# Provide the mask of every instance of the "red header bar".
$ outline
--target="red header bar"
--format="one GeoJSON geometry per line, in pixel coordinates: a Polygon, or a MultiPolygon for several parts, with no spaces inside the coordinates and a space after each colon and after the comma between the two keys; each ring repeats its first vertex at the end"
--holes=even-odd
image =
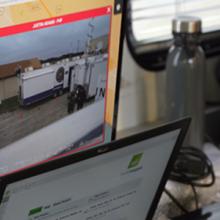
{"type": "Polygon", "coordinates": [[[10,27],[0,28],[0,37],[3,37],[15,34],[31,31],[37,30],[41,29],[55,26],[73,22],[76,21],[84,20],[89,18],[101,16],[106,15],[110,15],[112,12],[112,7],[110,6],[109,6],[101,8],[82,12],[61,16],[47,19],[31,22],[23,24],[11,26],[10,27]]]}

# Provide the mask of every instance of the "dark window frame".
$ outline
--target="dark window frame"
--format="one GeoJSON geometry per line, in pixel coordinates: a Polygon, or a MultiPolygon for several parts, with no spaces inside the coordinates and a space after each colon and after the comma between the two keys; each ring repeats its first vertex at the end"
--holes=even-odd
{"type": "MultiPolygon", "coordinates": [[[[126,41],[130,52],[132,56],[138,65],[147,70],[154,71],[160,71],[165,69],[166,60],[170,45],[172,44],[172,40],[166,41],[159,41],[155,43],[149,43],[149,44],[142,42],[137,42],[134,37],[133,34],[130,16],[130,11],[131,9],[128,3],[127,16],[126,41]]],[[[215,31],[207,33],[201,35],[201,44],[205,52],[206,57],[209,58],[220,55],[220,30],[216,31],[215,31]]]]}

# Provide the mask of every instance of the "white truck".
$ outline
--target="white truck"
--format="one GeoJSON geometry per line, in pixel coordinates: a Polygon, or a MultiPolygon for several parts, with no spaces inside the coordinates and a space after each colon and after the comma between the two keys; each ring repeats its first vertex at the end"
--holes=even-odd
{"type": "Polygon", "coordinates": [[[86,100],[94,98],[97,100],[104,97],[106,88],[108,58],[108,54],[100,55],[93,55],[89,57],[76,58],[71,60],[67,59],[60,61],[55,64],[48,64],[50,63],[43,64],[42,68],[34,70],[33,68],[27,68],[25,72],[18,75],[19,85],[19,99],[21,106],[28,106],[32,104],[45,99],[49,97],[61,95],[66,91],[73,92],[79,86],[84,89],[86,96],[86,100]]]}
{"type": "Polygon", "coordinates": [[[106,85],[107,78],[108,64],[108,55],[106,54],[98,55],[90,57],[86,59],[81,59],[77,61],[74,67],[71,71],[70,82],[70,92],[74,92],[78,86],[82,86],[84,88],[87,100],[93,98],[97,100],[105,97],[106,85]]]}
{"type": "Polygon", "coordinates": [[[27,106],[37,102],[51,96],[55,96],[60,95],[69,87],[69,64],[62,62],[63,63],[58,63],[53,65],[47,64],[44,65],[41,69],[33,70],[32,68],[28,68],[25,72],[18,75],[19,83],[19,96],[20,104],[23,106],[27,106]]]}

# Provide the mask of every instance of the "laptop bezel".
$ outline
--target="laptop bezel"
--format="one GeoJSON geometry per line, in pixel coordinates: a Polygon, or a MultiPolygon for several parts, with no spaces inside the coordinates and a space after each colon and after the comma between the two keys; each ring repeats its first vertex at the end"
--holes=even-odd
{"type": "Polygon", "coordinates": [[[165,185],[167,181],[174,162],[177,155],[181,147],[190,122],[190,118],[186,118],[154,129],[146,131],[118,140],[114,141],[110,143],[104,144],[96,148],[70,155],[46,162],[46,163],[31,167],[21,171],[9,174],[0,178],[0,203],[1,205],[3,195],[7,185],[23,180],[45,173],[67,166],[73,164],[78,163],[87,159],[93,158],[99,155],[105,154],[113,151],[127,147],[131,145],[163,134],[180,129],[181,130],[171,154],[164,172],[162,176],[158,187],[153,200],[149,209],[146,215],[146,220],[150,220],[153,216],[157,207],[162,193],[165,185]]]}
{"type": "MultiPolygon", "coordinates": [[[[121,82],[122,66],[123,54],[124,42],[126,34],[127,15],[128,0],[118,0],[122,5],[122,16],[121,29],[119,45],[119,54],[118,59],[117,74],[116,83],[115,98],[113,116],[112,130],[111,139],[112,141],[116,139],[117,122],[119,105],[120,89],[121,82]]],[[[117,2],[117,0],[115,0],[115,5],[117,2]]]]}

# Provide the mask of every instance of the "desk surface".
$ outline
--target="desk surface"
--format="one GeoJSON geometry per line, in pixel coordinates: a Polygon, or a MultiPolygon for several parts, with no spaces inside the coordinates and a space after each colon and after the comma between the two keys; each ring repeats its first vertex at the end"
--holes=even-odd
{"type": "MultiPolygon", "coordinates": [[[[220,203],[220,151],[216,149],[216,148],[209,144],[207,145],[206,145],[204,149],[208,156],[213,162],[216,175],[216,180],[215,184],[211,187],[207,188],[196,188],[196,190],[198,194],[199,203],[199,207],[203,207],[210,204],[218,202],[220,203]]],[[[166,186],[184,206],[185,207],[189,210],[191,211],[195,210],[195,204],[193,195],[191,187],[181,184],[169,181],[166,186]]],[[[171,217],[178,216],[183,214],[170,199],[167,195],[163,193],[157,210],[155,215],[154,220],[166,220],[171,219],[168,217],[171,217]]]]}
{"type": "MultiPolygon", "coordinates": [[[[182,185],[177,183],[168,182],[168,188],[172,188],[171,191],[180,202],[190,211],[196,210],[195,209],[195,205],[192,190],[191,192],[191,187],[182,185]]],[[[183,214],[169,198],[163,193],[157,210],[155,215],[154,220],[166,220],[171,219],[168,217],[171,217],[178,216],[183,214]]],[[[220,178],[217,178],[216,184],[212,187],[208,188],[198,188],[197,191],[199,199],[199,207],[203,207],[209,204],[220,202],[220,178]]]]}

